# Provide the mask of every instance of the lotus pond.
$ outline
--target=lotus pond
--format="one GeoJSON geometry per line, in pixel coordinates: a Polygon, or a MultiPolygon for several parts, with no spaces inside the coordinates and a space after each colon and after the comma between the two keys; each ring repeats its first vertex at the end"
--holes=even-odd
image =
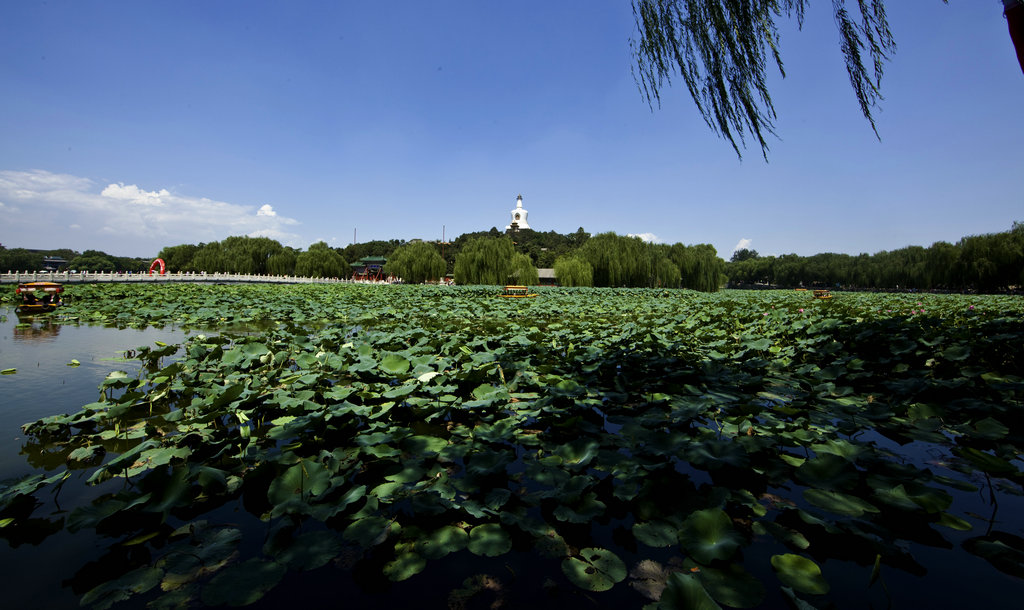
{"type": "Polygon", "coordinates": [[[406,286],[74,286],[62,311],[25,326],[7,308],[0,353],[1,426],[6,442],[0,487],[0,558],[9,587],[4,598],[15,606],[186,607],[217,605],[275,607],[303,600],[351,607],[508,608],[700,608],[1014,607],[1024,592],[1024,355],[1024,299],[998,296],[837,294],[826,302],[800,292],[727,292],[709,295],[686,291],[542,288],[538,299],[499,299],[494,288],[406,286]],[[80,375],[64,342],[77,328],[104,332],[102,356],[120,343],[121,361],[94,358],[80,375]],[[9,335],[54,328],[49,360],[9,363],[9,335]],[[33,371],[75,389],[36,383],[13,387],[33,371]]]}

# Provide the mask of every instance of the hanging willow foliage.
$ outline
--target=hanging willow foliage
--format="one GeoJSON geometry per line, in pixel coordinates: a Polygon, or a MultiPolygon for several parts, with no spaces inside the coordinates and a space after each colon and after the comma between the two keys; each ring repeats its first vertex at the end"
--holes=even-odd
{"type": "MultiPolygon", "coordinates": [[[[705,121],[720,136],[728,139],[739,157],[749,134],[756,138],[766,159],[768,148],[766,135],[775,135],[773,122],[776,116],[767,85],[767,69],[770,59],[785,74],[780,53],[777,20],[795,18],[801,28],[808,0],[633,0],[633,10],[639,34],[631,43],[636,62],[633,75],[649,104],[660,104],[661,91],[670,84],[673,76],[681,76],[705,121]]],[[[834,18],[841,37],[841,48],[851,83],[864,115],[878,135],[872,112],[881,99],[880,85],[884,64],[896,47],[887,22],[884,0],[855,0],[854,14],[847,10],[847,0],[832,0],[834,18]]]]}

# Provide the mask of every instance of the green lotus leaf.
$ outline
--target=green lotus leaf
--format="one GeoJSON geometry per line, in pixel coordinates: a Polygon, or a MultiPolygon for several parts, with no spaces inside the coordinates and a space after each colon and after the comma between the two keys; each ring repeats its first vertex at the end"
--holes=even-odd
{"type": "Polygon", "coordinates": [[[944,359],[959,362],[967,359],[971,353],[969,345],[959,344],[947,348],[940,353],[944,359]]]}
{"type": "Polygon", "coordinates": [[[770,534],[777,540],[790,546],[801,549],[805,549],[809,547],[810,543],[802,533],[774,522],[763,520],[754,522],[753,527],[754,533],[759,535],[770,534]]]}
{"type": "Polygon", "coordinates": [[[996,530],[989,535],[971,538],[963,542],[963,546],[967,551],[984,559],[1001,572],[1024,579],[1024,538],[1009,533],[996,530]]]}
{"type": "Polygon", "coordinates": [[[1010,432],[1009,428],[999,421],[990,417],[987,417],[975,423],[974,430],[976,437],[988,440],[997,440],[1006,436],[1010,432]]]}
{"type": "Polygon", "coordinates": [[[473,554],[492,557],[500,556],[512,549],[512,544],[510,536],[499,524],[490,523],[476,526],[469,533],[468,548],[473,554]]]}
{"type": "Polygon", "coordinates": [[[824,443],[814,444],[809,447],[818,454],[830,454],[839,456],[851,462],[855,460],[866,451],[865,447],[850,442],[843,439],[832,439],[824,443]]]}
{"type": "Polygon", "coordinates": [[[1007,461],[1001,458],[971,447],[964,448],[955,448],[953,451],[954,454],[968,461],[974,466],[989,474],[1002,475],[1010,474],[1018,472],[1017,468],[1007,461]]]}
{"type": "Polygon", "coordinates": [[[597,440],[590,438],[579,438],[559,446],[555,451],[556,455],[560,456],[565,464],[576,466],[584,466],[590,463],[597,455],[600,448],[600,444],[597,440]]]}
{"type": "Polygon", "coordinates": [[[583,548],[578,557],[571,557],[562,561],[561,566],[563,572],[569,579],[574,584],[583,589],[591,591],[605,591],[612,588],[615,584],[624,580],[627,574],[627,569],[625,564],[617,555],[605,549],[597,548],[583,548]]]}
{"type": "Polygon", "coordinates": [[[316,531],[310,531],[296,536],[290,545],[278,552],[274,557],[275,561],[286,565],[291,570],[306,571],[316,569],[325,565],[337,556],[342,551],[343,545],[335,536],[328,532],[316,531]]]}
{"type": "Polygon", "coordinates": [[[216,605],[242,606],[251,604],[257,601],[280,582],[286,571],[286,567],[279,563],[254,558],[227,567],[218,572],[202,590],[201,597],[203,604],[211,606],[216,605]]]}
{"type": "Polygon", "coordinates": [[[144,566],[131,571],[114,580],[106,582],[94,588],[83,595],[80,601],[81,605],[104,610],[119,602],[127,600],[133,595],[147,592],[160,583],[163,572],[160,568],[144,566]]]}
{"type": "Polygon", "coordinates": [[[757,606],[764,600],[765,590],[763,584],[760,580],[744,570],[742,566],[734,563],[719,568],[695,565],[689,560],[683,564],[687,568],[700,568],[695,574],[709,595],[717,602],[733,608],[752,608],[757,606]]]}
{"type": "Polygon", "coordinates": [[[343,535],[344,539],[348,541],[358,543],[364,548],[368,549],[381,543],[387,538],[392,526],[391,522],[383,517],[377,516],[371,516],[357,520],[352,523],[344,530],[343,535]]]}
{"type": "Polygon", "coordinates": [[[951,495],[943,490],[922,486],[914,486],[912,491],[909,496],[912,501],[929,513],[936,513],[941,512],[949,508],[952,503],[953,499],[951,495]]]}
{"type": "Polygon", "coordinates": [[[950,514],[944,512],[940,514],[936,523],[948,528],[960,531],[969,531],[974,528],[968,521],[950,514]]]}
{"type": "Polygon", "coordinates": [[[631,530],[638,541],[648,546],[657,548],[674,546],[679,543],[678,528],[664,521],[655,521],[653,522],[639,522],[634,524],[631,530]]]}
{"type": "Polygon", "coordinates": [[[386,482],[388,483],[383,483],[371,489],[369,493],[377,498],[382,502],[388,503],[394,500],[395,494],[404,490],[405,484],[401,482],[386,482]]]}
{"type": "Polygon", "coordinates": [[[465,549],[469,542],[469,535],[464,529],[454,526],[443,526],[419,541],[417,548],[420,554],[425,558],[431,560],[439,559],[447,555],[465,549]]]}
{"type": "Polygon", "coordinates": [[[740,444],[728,439],[709,438],[695,444],[686,451],[686,458],[693,463],[714,470],[726,465],[742,468],[749,466],[749,458],[747,453],[740,444]]]}
{"type": "Polygon", "coordinates": [[[80,447],[69,453],[66,459],[69,464],[88,465],[96,462],[102,459],[107,450],[101,445],[88,445],[90,446],[80,447]]]}
{"type": "Polygon", "coordinates": [[[833,513],[855,517],[859,516],[866,512],[877,513],[878,509],[866,501],[854,496],[834,491],[809,488],[803,492],[804,499],[818,507],[823,508],[833,513]]]}
{"type": "Polygon", "coordinates": [[[905,510],[917,510],[918,506],[909,495],[902,483],[891,488],[876,488],[874,491],[874,497],[886,504],[905,510]]]}
{"type": "Polygon", "coordinates": [[[388,354],[381,360],[380,365],[381,370],[390,375],[401,375],[407,372],[410,368],[411,362],[404,357],[398,354],[388,354]]]}
{"type": "Polygon", "coordinates": [[[721,606],[712,599],[698,578],[691,574],[685,574],[676,572],[669,576],[659,604],[657,605],[658,609],[672,610],[676,609],[699,610],[721,610],[721,606]]]}
{"type": "Polygon", "coordinates": [[[408,551],[397,555],[395,559],[385,564],[382,571],[385,576],[391,581],[396,582],[405,580],[421,572],[425,569],[427,562],[425,558],[414,552],[408,551]]]}
{"type": "Polygon", "coordinates": [[[829,585],[824,578],[818,565],[813,561],[800,555],[790,554],[772,555],[770,562],[782,582],[800,592],[811,594],[826,594],[830,589],[829,585]]]}
{"type": "Polygon", "coordinates": [[[743,535],[734,529],[731,518],[723,509],[711,508],[695,512],[688,516],[679,532],[679,540],[683,548],[697,561],[703,564],[707,564],[715,560],[729,559],[745,541],[743,535]]]}
{"type": "Polygon", "coordinates": [[[271,482],[267,492],[267,499],[273,504],[279,504],[292,499],[305,499],[319,496],[329,489],[331,484],[331,474],[320,461],[312,460],[301,460],[300,462],[288,468],[271,482]]]}
{"type": "Polygon", "coordinates": [[[796,476],[803,482],[811,486],[829,489],[843,488],[854,484],[859,477],[856,471],[848,461],[836,455],[826,454],[808,460],[796,469],[796,476]]]}

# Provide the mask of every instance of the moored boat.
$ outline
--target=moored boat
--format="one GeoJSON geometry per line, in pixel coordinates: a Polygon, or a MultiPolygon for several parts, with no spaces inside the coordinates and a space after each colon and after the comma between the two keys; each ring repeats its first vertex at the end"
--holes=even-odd
{"type": "Polygon", "coordinates": [[[22,301],[15,311],[18,313],[39,313],[52,312],[63,303],[61,296],[64,290],[62,283],[38,281],[19,284],[15,291],[16,295],[20,296],[22,301]]]}
{"type": "Polygon", "coordinates": [[[502,293],[498,296],[509,298],[532,298],[537,296],[537,293],[531,293],[528,286],[522,286],[508,285],[503,288],[502,293]]]}

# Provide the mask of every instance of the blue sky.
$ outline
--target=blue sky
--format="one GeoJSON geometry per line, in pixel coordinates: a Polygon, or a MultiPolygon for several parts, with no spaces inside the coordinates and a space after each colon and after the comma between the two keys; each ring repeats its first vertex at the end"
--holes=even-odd
{"type": "Polygon", "coordinates": [[[778,133],[765,162],[757,148],[748,148],[742,160],[705,125],[681,84],[664,94],[662,106],[651,111],[633,79],[629,40],[635,28],[629,0],[498,1],[460,0],[365,2],[166,1],[49,1],[0,4],[0,243],[8,247],[67,247],[130,256],[154,256],[162,246],[220,240],[232,235],[265,235],[300,249],[322,239],[335,246],[374,239],[437,239],[506,225],[520,192],[534,230],[636,233],[664,243],[712,243],[724,259],[741,243],[764,253],[874,252],[1005,230],[1024,217],[1024,81],[997,0],[889,0],[887,8],[898,51],[886,68],[877,120],[880,141],[862,118],[843,65],[828,1],[814,0],[802,31],[786,26],[781,46],[787,77],[772,79],[778,133]]]}

